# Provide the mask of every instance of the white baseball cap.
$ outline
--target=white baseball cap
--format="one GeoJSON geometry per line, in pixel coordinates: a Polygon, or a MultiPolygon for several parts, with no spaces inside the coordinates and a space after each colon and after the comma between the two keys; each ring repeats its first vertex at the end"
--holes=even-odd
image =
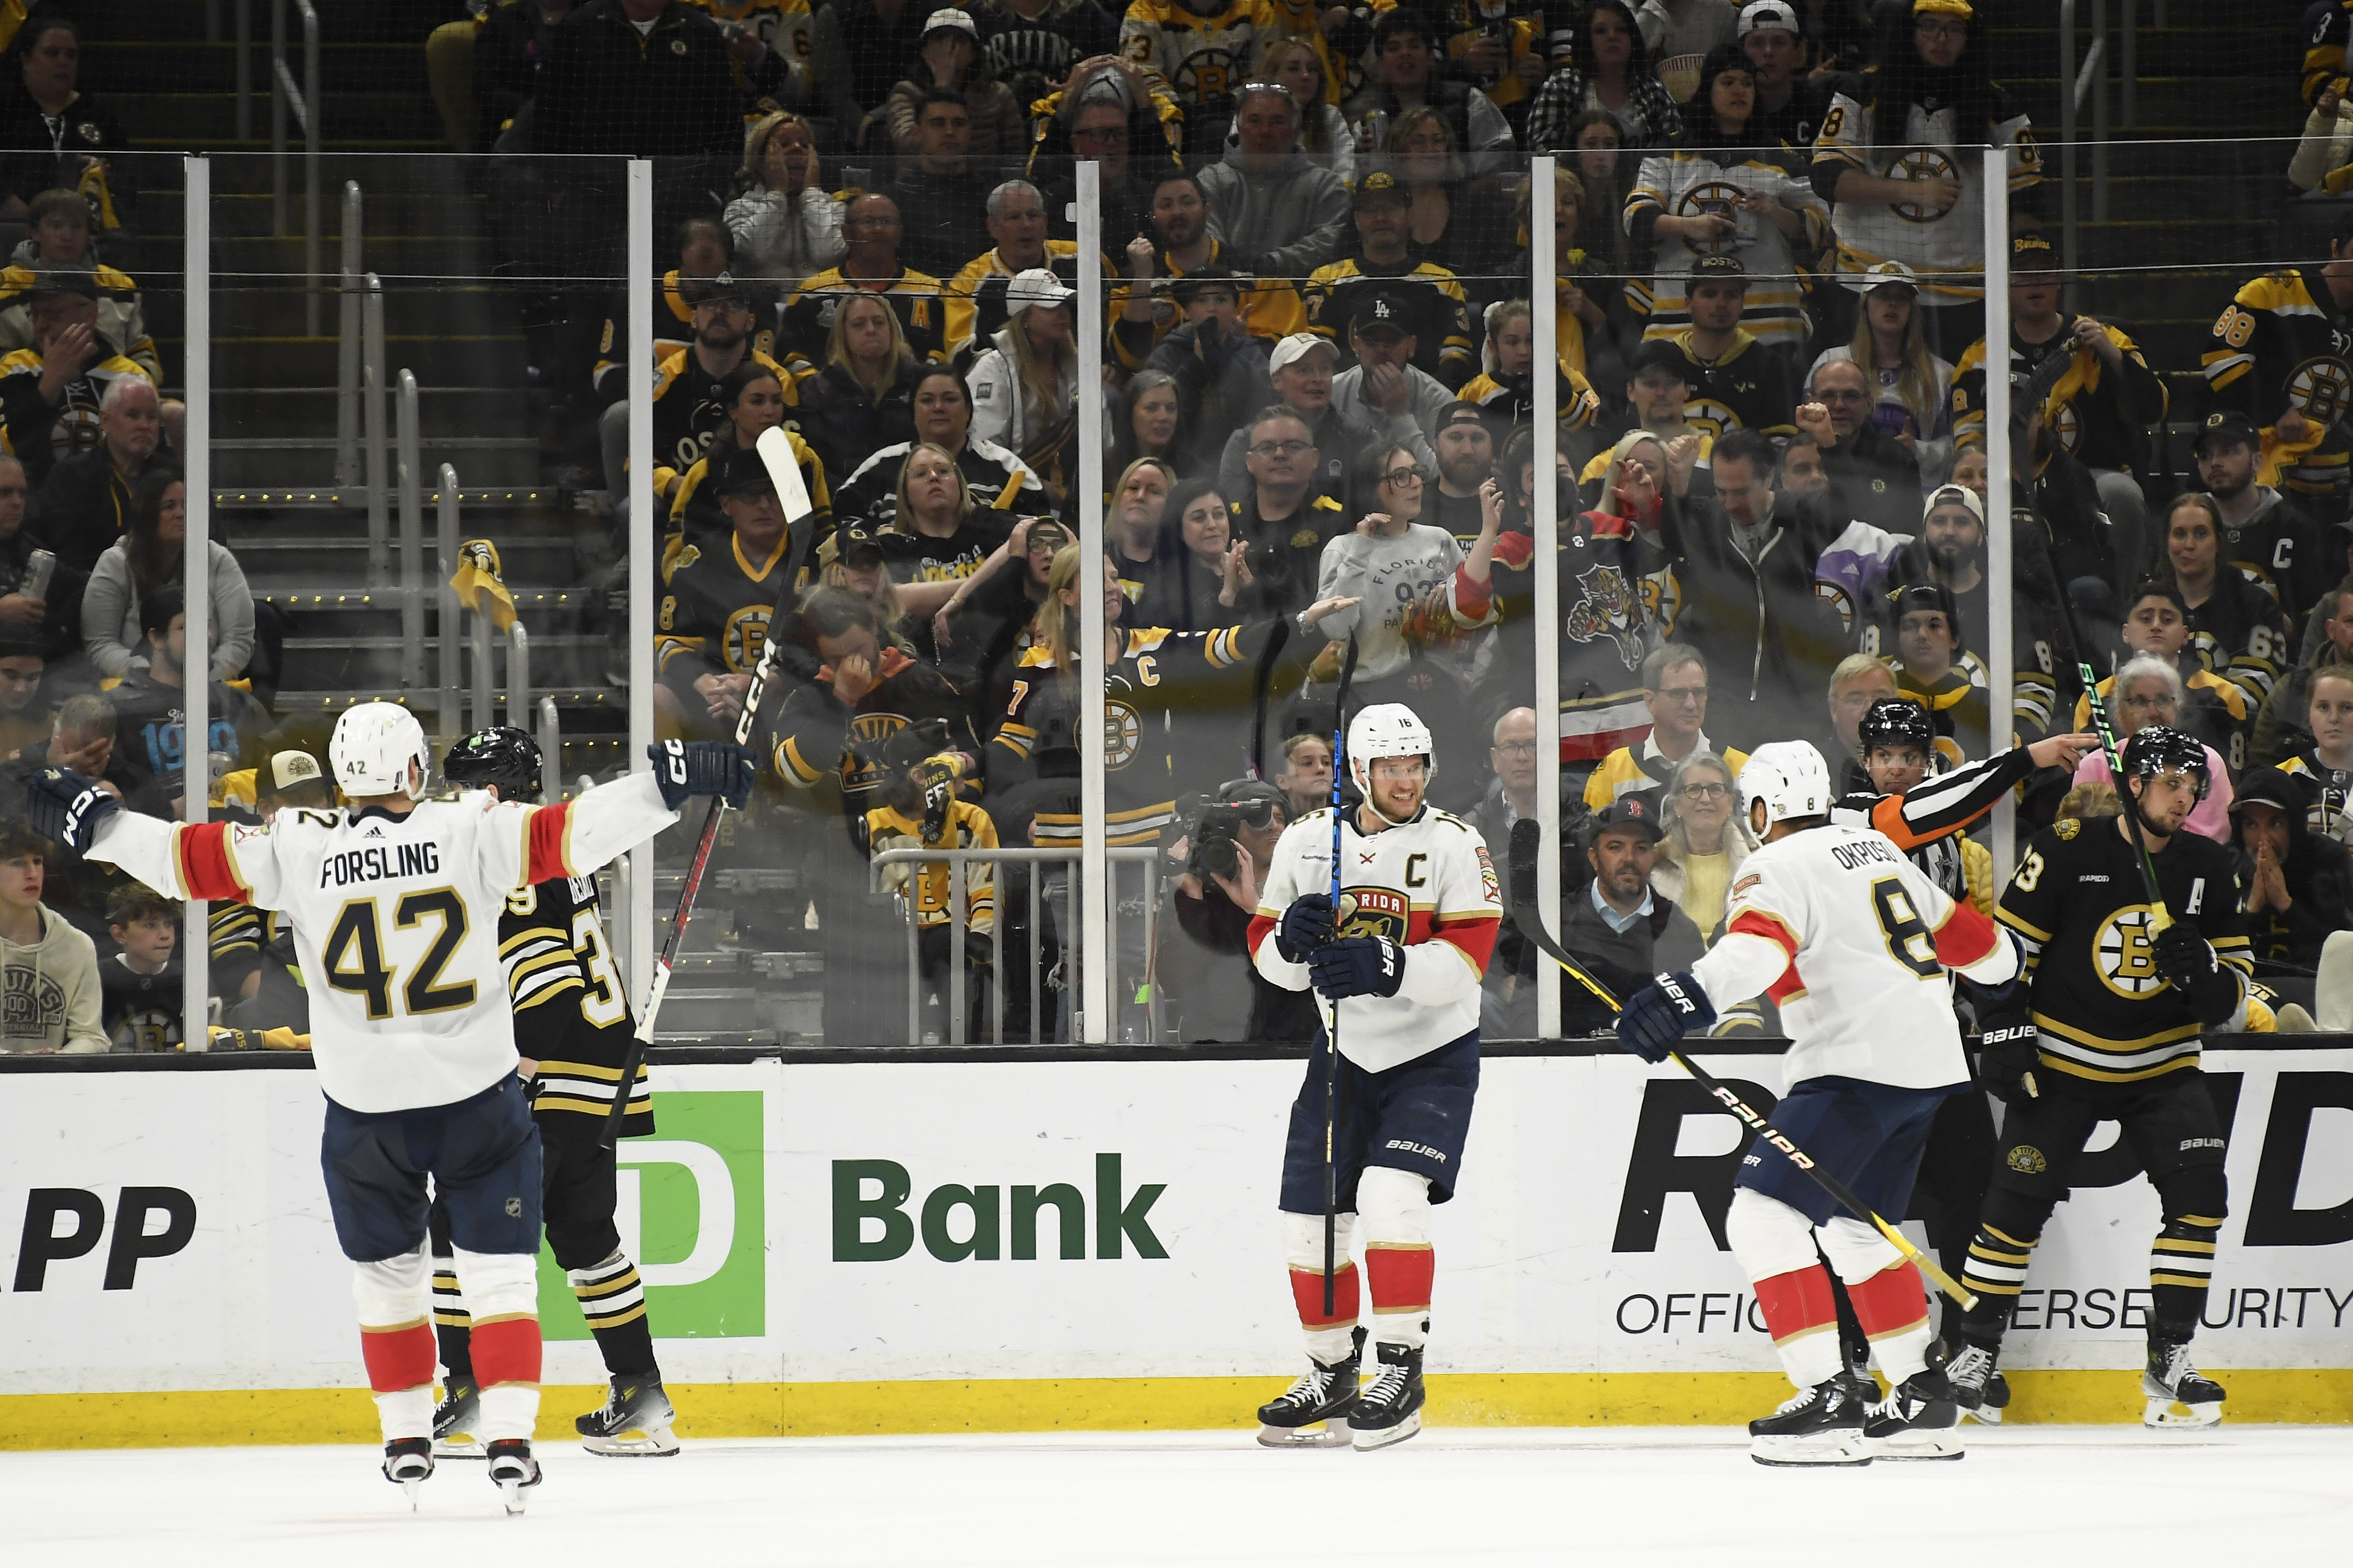
{"type": "Polygon", "coordinates": [[[1742,37],[1760,28],[1775,28],[1796,35],[1800,32],[1799,23],[1794,9],[1788,0],[1751,0],[1739,13],[1737,34],[1742,37]]]}
{"type": "Polygon", "coordinates": [[[969,13],[960,8],[944,7],[932,12],[926,18],[923,31],[925,36],[937,30],[953,29],[964,33],[977,42],[976,24],[969,13]]]}
{"type": "Polygon", "coordinates": [[[1858,292],[1867,295],[1884,286],[1900,286],[1909,289],[1916,296],[1919,291],[1917,274],[1908,265],[1899,260],[1888,259],[1873,263],[1861,273],[1848,276],[1844,280],[1847,287],[1858,292]]]}
{"type": "Polygon", "coordinates": [[[1331,355],[1333,363],[1336,365],[1340,352],[1333,342],[1311,332],[1300,331],[1285,336],[1275,345],[1270,356],[1270,374],[1278,373],[1314,352],[1321,350],[1331,355]]]}
{"type": "Polygon", "coordinates": [[[1018,272],[1008,286],[1006,300],[1008,316],[1017,316],[1032,308],[1059,305],[1074,297],[1074,290],[1065,284],[1049,268],[1036,268],[1018,272]]]}

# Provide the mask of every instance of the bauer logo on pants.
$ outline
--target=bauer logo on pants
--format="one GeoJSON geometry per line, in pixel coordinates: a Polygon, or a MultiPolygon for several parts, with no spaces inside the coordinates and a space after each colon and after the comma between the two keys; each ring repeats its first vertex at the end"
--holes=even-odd
{"type": "MultiPolygon", "coordinates": [[[[623,1249],[637,1262],[655,1335],[661,1339],[761,1337],[765,1331],[762,1094],[755,1091],[657,1092],[652,1099],[659,1135],[619,1142],[616,1220],[623,1249]]],[[[565,1276],[543,1244],[539,1271],[542,1331],[548,1340],[588,1339],[589,1333],[565,1276]]]]}

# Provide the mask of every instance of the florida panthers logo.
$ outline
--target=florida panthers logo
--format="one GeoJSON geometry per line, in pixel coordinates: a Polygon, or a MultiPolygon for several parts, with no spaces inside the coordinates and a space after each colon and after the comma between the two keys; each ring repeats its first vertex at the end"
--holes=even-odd
{"type": "MultiPolygon", "coordinates": [[[[1887,178],[1906,181],[1941,180],[1960,184],[1962,175],[1944,149],[1930,146],[1907,148],[1889,169],[1887,178]]],[[[1922,224],[1936,222],[1947,216],[1951,209],[1936,210],[1918,203],[1891,203],[1892,210],[1906,221],[1922,224]]]]}
{"type": "Polygon", "coordinates": [[[1606,637],[1615,645],[1626,669],[1636,669],[1643,656],[1641,612],[1637,598],[1625,574],[1616,566],[1599,565],[1578,574],[1576,580],[1584,593],[1568,613],[1565,632],[1571,640],[1584,645],[1606,637]]]}
{"type": "Polygon", "coordinates": [[[1408,938],[1410,907],[1403,893],[1383,887],[1356,887],[1344,889],[1342,906],[1345,910],[1350,900],[1354,900],[1354,909],[1342,922],[1338,934],[1344,937],[1385,937],[1394,942],[1403,943],[1408,938]]]}

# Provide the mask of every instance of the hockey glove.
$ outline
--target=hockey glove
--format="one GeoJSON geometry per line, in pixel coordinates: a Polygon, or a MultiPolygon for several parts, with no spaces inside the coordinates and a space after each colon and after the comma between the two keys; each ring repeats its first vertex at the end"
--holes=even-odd
{"type": "Polygon", "coordinates": [[[1292,963],[1306,963],[1311,953],[1332,939],[1335,929],[1335,909],[1330,897],[1325,893],[1311,893],[1295,898],[1282,914],[1275,935],[1279,956],[1292,963]]]}
{"type": "Polygon", "coordinates": [[[100,826],[109,815],[121,808],[120,798],[87,776],[68,769],[49,768],[37,771],[27,782],[27,816],[34,831],[79,853],[86,853],[94,842],[100,826]]]}
{"type": "Polygon", "coordinates": [[[1314,990],[1333,1001],[1359,996],[1394,997],[1402,984],[1405,957],[1402,947],[1384,937],[1351,937],[1335,940],[1314,950],[1308,959],[1314,990]]]}
{"type": "Polygon", "coordinates": [[[695,795],[720,795],[731,808],[741,809],[749,799],[756,773],[752,752],[728,742],[688,742],[670,741],[648,747],[647,755],[654,763],[653,773],[666,805],[675,811],[695,795]]]}
{"type": "Polygon", "coordinates": [[[2013,1015],[1988,1020],[1980,1035],[1979,1075],[1984,1088],[2008,1105],[2018,1106],[2040,1096],[2035,1069],[2039,1064],[2039,1030],[2028,1018],[2013,1015]]]}
{"type": "Polygon", "coordinates": [[[1616,1028],[1622,1047],[1649,1062],[1664,1062],[1687,1032],[1705,1030],[1717,1016],[1715,1008],[1694,974],[1686,971],[1662,974],[1626,1003],[1616,1028]]]}
{"type": "Polygon", "coordinates": [[[2212,947],[2196,929],[2178,922],[2160,932],[2152,945],[2155,967],[2182,995],[2202,1025],[2211,1026],[2225,1021],[2237,1008],[2241,991],[2235,975],[2221,965],[2212,947]]]}

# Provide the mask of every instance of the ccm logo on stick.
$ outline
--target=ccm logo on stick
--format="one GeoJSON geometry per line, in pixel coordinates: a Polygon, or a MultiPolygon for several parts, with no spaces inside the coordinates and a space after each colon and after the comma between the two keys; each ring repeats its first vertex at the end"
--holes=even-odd
{"type": "MultiPolygon", "coordinates": [[[[105,1206],[99,1193],[76,1188],[33,1188],[28,1194],[13,1287],[19,1293],[43,1290],[49,1264],[82,1258],[96,1250],[106,1225],[105,1206]],[[71,1228],[60,1231],[59,1219],[71,1218],[71,1228]]],[[[173,1256],[185,1249],[194,1236],[196,1214],[195,1200],[185,1191],[169,1187],[130,1186],[121,1189],[115,1213],[114,1235],[108,1249],[102,1289],[132,1289],[140,1260],[173,1256]],[[150,1230],[151,1217],[161,1215],[162,1228],[150,1230]]]]}

